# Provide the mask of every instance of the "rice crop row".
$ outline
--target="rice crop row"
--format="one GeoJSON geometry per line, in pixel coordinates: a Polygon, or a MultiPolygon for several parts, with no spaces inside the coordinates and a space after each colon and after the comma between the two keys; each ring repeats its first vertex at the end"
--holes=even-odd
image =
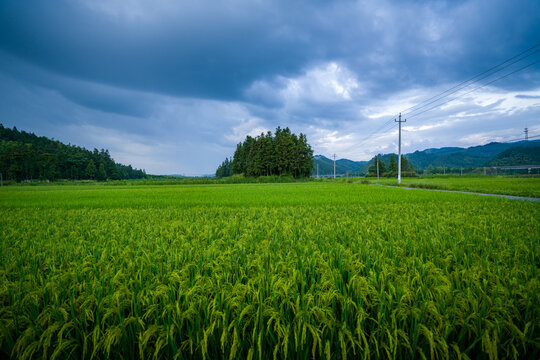
{"type": "Polygon", "coordinates": [[[481,198],[457,194],[405,194],[402,199],[398,190],[351,184],[284,184],[259,186],[239,185],[216,187],[160,187],[162,192],[146,187],[134,191],[89,189],[43,193],[39,190],[1,192],[0,217],[0,351],[16,359],[133,359],[325,359],[458,359],[537,358],[540,354],[539,300],[540,208],[536,203],[481,198]]]}

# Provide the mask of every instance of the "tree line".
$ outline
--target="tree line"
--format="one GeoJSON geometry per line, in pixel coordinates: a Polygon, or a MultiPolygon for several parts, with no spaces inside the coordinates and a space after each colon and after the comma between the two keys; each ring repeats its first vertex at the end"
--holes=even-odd
{"type": "Polygon", "coordinates": [[[48,180],[67,179],[74,180],[89,179],[101,181],[109,179],[115,180],[128,179],[137,179],[146,177],[145,171],[133,168],[129,165],[118,164],[112,159],[108,151],[103,149],[91,151],[74,145],[66,145],[58,141],[23,131],[19,131],[16,127],[9,129],[0,124],[0,172],[4,180],[13,180],[17,181],[28,180],[48,180]]]}
{"type": "Polygon", "coordinates": [[[295,177],[309,177],[313,168],[313,151],[304,134],[297,135],[291,132],[289,128],[282,129],[278,126],[274,135],[269,130],[266,134],[262,133],[256,137],[247,136],[244,142],[238,143],[233,158],[226,158],[216,171],[216,177],[225,177],[237,174],[243,174],[247,176],[256,176],[289,175],[295,177]]]}
{"type": "MultiPolygon", "coordinates": [[[[379,176],[384,177],[396,177],[398,173],[398,165],[395,154],[391,154],[388,165],[381,158],[380,154],[370,160],[370,165],[368,169],[367,177],[377,177],[377,160],[379,164],[379,176]]],[[[417,176],[412,164],[409,162],[405,156],[401,155],[401,175],[404,177],[412,177],[417,176]]]]}

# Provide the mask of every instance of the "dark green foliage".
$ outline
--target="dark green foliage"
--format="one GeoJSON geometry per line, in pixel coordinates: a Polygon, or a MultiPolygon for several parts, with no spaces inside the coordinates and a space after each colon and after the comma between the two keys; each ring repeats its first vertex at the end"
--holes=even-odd
{"type": "MultiPolygon", "coordinates": [[[[370,160],[369,165],[368,172],[365,176],[372,177],[377,177],[377,165],[376,160],[378,156],[379,160],[379,177],[396,177],[397,175],[398,165],[395,154],[391,154],[385,157],[389,157],[388,171],[384,160],[384,156],[379,155],[370,160]]],[[[401,155],[401,177],[416,177],[417,175],[412,165],[407,158],[403,155],[401,155]]]]}
{"type": "Polygon", "coordinates": [[[95,179],[97,170],[93,160],[90,160],[85,171],[85,177],[88,179],[95,179]]]}
{"type": "MultiPolygon", "coordinates": [[[[336,159],[336,174],[341,175],[345,174],[355,176],[361,176],[365,174],[369,165],[368,166],[369,161],[354,161],[347,159],[336,159]]],[[[314,168],[312,173],[313,177],[317,175],[317,165],[318,167],[320,176],[328,175],[332,175],[334,167],[333,160],[326,157],[322,155],[315,155],[314,158],[314,168]]]]}
{"type": "Polygon", "coordinates": [[[540,144],[535,146],[530,146],[516,147],[508,149],[502,152],[495,157],[489,164],[491,166],[505,166],[528,165],[536,165],[540,164],[540,144]]]}
{"type": "Polygon", "coordinates": [[[388,174],[387,176],[393,177],[397,176],[398,168],[397,162],[394,154],[391,154],[390,159],[388,170],[388,174]]]}
{"type": "Polygon", "coordinates": [[[371,177],[376,177],[377,175],[377,158],[379,163],[378,165],[379,169],[378,174],[379,172],[379,176],[385,176],[386,172],[386,164],[381,159],[381,158],[380,154],[376,156],[370,161],[371,165],[369,167],[368,172],[366,176],[371,177]]]}
{"type": "Polygon", "coordinates": [[[260,176],[289,175],[295,177],[306,177],[310,176],[313,166],[313,152],[304,134],[297,135],[292,133],[289,128],[282,129],[277,127],[274,137],[270,131],[265,134],[263,133],[255,138],[247,136],[244,142],[238,144],[232,160],[226,159],[218,168],[216,172],[216,176],[221,177],[229,176],[235,174],[243,174],[247,176],[260,176]]]}
{"type": "MultiPolygon", "coordinates": [[[[539,146],[540,143],[536,140],[522,141],[514,143],[491,143],[484,145],[471,147],[467,148],[449,147],[437,149],[428,149],[421,151],[416,151],[407,155],[408,160],[415,164],[416,170],[422,170],[427,169],[430,165],[434,168],[447,168],[461,169],[488,166],[502,166],[502,164],[489,162],[495,157],[509,149],[526,146],[539,146]]],[[[509,162],[505,165],[521,165],[522,163],[509,162]]]]}
{"type": "Polygon", "coordinates": [[[105,168],[103,162],[101,162],[98,169],[96,177],[98,181],[103,181],[107,179],[107,175],[105,171],[105,168]]]}
{"type": "Polygon", "coordinates": [[[220,178],[223,177],[227,177],[232,175],[232,159],[226,158],[224,162],[220,165],[216,171],[216,177],[220,178]]]}
{"type": "Polygon", "coordinates": [[[146,176],[144,170],[134,169],[130,166],[115,163],[108,151],[104,149],[91,151],[74,145],[66,145],[58,141],[52,140],[46,137],[39,137],[33,134],[17,130],[15,126],[13,129],[5,128],[0,123],[0,172],[4,179],[18,181],[39,179],[44,180],[71,179],[69,180],[88,179],[104,180],[111,179],[115,180],[124,179],[140,179],[146,176]]]}

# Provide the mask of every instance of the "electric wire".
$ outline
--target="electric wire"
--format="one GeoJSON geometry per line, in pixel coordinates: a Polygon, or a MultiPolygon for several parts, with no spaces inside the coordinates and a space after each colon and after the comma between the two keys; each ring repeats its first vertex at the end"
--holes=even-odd
{"type": "MultiPolygon", "coordinates": [[[[476,75],[452,87],[417,104],[402,111],[404,113],[409,110],[413,109],[422,103],[427,102],[433,99],[467,83],[495,69],[516,58],[521,56],[534,49],[540,47],[540,43],[537,44],[506,60],[488,69],[483,72],[476,75]]],[[[539,49],[523,58],[517,61],[520,61],[529,56],[539,51],[539,49]]]]}
{"type": "MultiPolygon", "coordinates": [[[[537,44],[482,72],[438,94],[402,111],[401,113],[415,109],[404,115],[409,118],[413,118],[473,92],[493,83],[525,69],[538,63],[540,60],[525,66],[499,77],[473,89],[467,92],[452,98],[442,103],[437,104],[429,108],[419,112],[417,111],[468,87],[497,73],[537,53],[540,49],[531,52],[531,50],[540,47],[540,43],[537,44]]],[[[398,116],[394,116],[353,146],[357,147],[362,145],[368,140],[372,138],[380,132],[388,130],[395,126],[395,121],[398,116]]]]}
{"type": "MultiPolygon", "coordinates": [[[[470,82],[470,80],[461,83],[460,85],[469,82],[467,85],[457,88],[459,85],[449,89],[429,99],[425,100],[425,104],[421,106],[417,107],[417,106],[423,103],[423,102],[416,105],[410,108],[403,111],[404,116],[412,117],[410,115],[425,107],[449,96],[464,89],[489,77],[533,55],[540,51],[539,49],[508,64],[501,68],[496,71],[490,73],[474,81],[470,82]],[[405,113],[406,111],[416,107],[417,108],[412,111],[405,113]],[[455,89],[454,91],[448,92],[453,89],[455,89]],[[447,95],[441,96],[440,95],[446,94],[447,95]],[[435,100],[428,101],[432,99],[435,100]]],[[[485,74],[485,72],[481,74],[485,74]]]]}
{"type": "Polygon", "coordinates": [[[406,118],[410,119],[413,118],[429,111],[439,107],[473,92],[493,83],[516,73],[532,66],[540,62],[538,59],[537,61],[522,67],[507,74],[499,77],[486,83],[471,90],[455,97],[451,99],[424,110],[418,113],[411,115],[406,118]]]}
{"type": "MultiPolygon", "coordinates": [[[[450,100],[434,106],[421,112],[414,114],[413,113],[425,107],[450,95],[501,71],[518,62],[519,62],[540,51],[539,49],[525,56],[521,56],[528,53],[532,50],[540,47],[540,43],[537,44],[506,60],[480,73],[475,76],[456,85],[436,95],[417,104],[402,111],[402,113],[412,109],[416,109],[406,114],[410,118],[411,118],[443,105],[460,97],[468,94],[479,89],[524,69],[537,63],[537,62],[524,67],[498,78],[450,100]],[[503,67],[494,72],[490,72],[500,67],[505,64],[507,64],[503,67]],[[509,64],[507,63],[515,59],[517,59],[509,64]],[[487,74],[491,73],[483,77],[480,76],[487,74]],[[446,94],[444,97],[440,96],[446,94]],[[436,98],[436,100],[430,101],[436,98]],[[468,84],[465,86],[461,85],[468,84]]],[[[394,120],[398,117],[396,116],[387,121],[367,136],[359,141],[355,146],[360,146],[375,135],[384,130],[387,130],[395,126],[394,120]]]]}

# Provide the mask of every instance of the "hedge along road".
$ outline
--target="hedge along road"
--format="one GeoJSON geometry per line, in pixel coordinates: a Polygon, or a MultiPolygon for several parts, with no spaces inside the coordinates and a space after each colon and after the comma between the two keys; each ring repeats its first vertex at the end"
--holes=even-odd
{"type": "Polygon", "coordinates": [[[505,198],[513,200],[518,200],[529,201],[540,202],[540,198],[534,197],[528,197],[508,195],[499,194],[495,194],[475,192],[458,191],[454,190],[435,189],[417,188],[411,187],[397,186],[378,184],[371,184],[373,185],[385,187],[399,188],[409,190],[421,190],[434,191],[452,193],[470,194],[474,195],[489,196],[496,197],[505,198]]]}

